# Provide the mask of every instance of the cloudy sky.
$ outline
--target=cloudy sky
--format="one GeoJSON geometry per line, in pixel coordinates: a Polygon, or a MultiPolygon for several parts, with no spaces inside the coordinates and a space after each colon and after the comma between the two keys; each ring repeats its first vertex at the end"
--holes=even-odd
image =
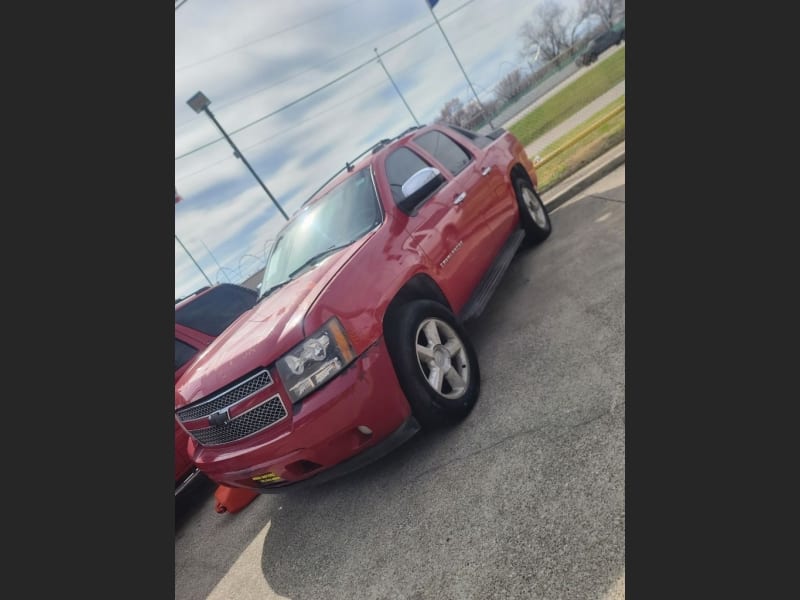
{"type": "MultiPolygon", "coordinates": [[[[287,214],[292,215],[312,192],[346,163],[380,139],[396,135],[415,122],[375,57],[376,47],[386,67],[420,123],[432,123],[446,101],[457,96],[466,103],[472,98],[469,87],[424,0],[176,0],[175,16],[175,187],[182,200],[175,205],[175,295],[181,298],[209,282],[241,282],[263,266],[272,239],[285,220],[243,162],[234,158],[232,149],[206,114],[196,114],[185,102],[199,90],[210,99],[212,112],[287,214]]],[[[439,0],[434,11],[481,100],[491,100],[495,84],[515,67],[529,68],[520,53],[519,27],[531,18],[538,0],[439,0]]],[[[569,10],[575,0],[559,0],[569,10]]]]}

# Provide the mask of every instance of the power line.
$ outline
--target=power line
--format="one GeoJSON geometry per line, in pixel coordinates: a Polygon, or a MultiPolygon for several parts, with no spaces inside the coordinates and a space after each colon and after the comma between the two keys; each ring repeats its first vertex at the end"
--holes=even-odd
{"type": "MultiPolygon", "coordinates": [[[[418,19],[402,26],[387,30],[366,41],[351,47],[330,59],[307,68],[278,81],[270,84],[238,97],[226,103],[220,104],[217,108],[217,113],[259,93],[266,91],[286,82],[319,68],[334,62],[352,51],[364,46],[370,45],[384,37],[408,27],[423,19],[418,19]]],[[[187,121],[176,126],[176,130],[184,127],[193,123],[197,120],[198,115],[195,115],[187,121]]]]}
{"type": "MultiPolygon", "coordinates": [[[[318,88],[299,98],[229,133],[231,135],[238,133],[256,124],[289,108],[338,82],[368,65],[377,62],[379,58],[373,58],[355,67],[349,71],[318,88]]],[[[385,50],[380,54],[384,55],[404,44],[436,25],[434,23],[426,26],[404,39],[385,50]]],[[[225,139],[220,137],[176,157],[176,161],[182,159],[225,139]]],[[[443,15],[442,19],[446,18],[459,11],[476,0],[468,0],[461,5],[445,15],[443,15]]]]}
{"type": "MultiPolygon", "coordinates": [[[[220,104],[217,108],[217,113],[255,95],[273,88],[279,85],[319,68],[336,61],[343,56],[356,49],[371,43],[389,33],[395,32],[404,27],[400,27],[379,35],[365,42],[349,48],[343,52],[326,61],[311,66],[303,70],[293,74],[283,79],[238,97],[226,103],[220,104]]],[[[175,127],[178,129],[190,124],[196,120],[197,114],[189,120],[175,127]]]]}
{"type": "MultiPolygon", "coordinates": [[[[349,97],[345,100],[297,122],[292,126],[282,130],[266,138],[264,138],[242,149],[242,151],[246,151],[265,143],[290,132],[304,124],[314,120],[335,109],[352,101],[378,87],[385,85],[385,82],[379,81],[378,83],[367,87],[360,92],[349,97]]],[[[212,168],[221,163],[235,158],[235,156],[226,156],[226,157],[203,167],[189,174],[179,177],[175,182],[179,182],[192,177],[200,173],[212,168]]]]}
{"type": "MultiPolygon", "coordinates": [[[[229,136],[242,131],[250,127],[295,105],[316,93],[325,89],[338,82],[371,63],[377,59],[374,59],[362,64],[307,94],[267,114],[237,129],[230,132],[229,136]]],[[[196,152],[214,144],[224,139],[224,136],[209,142],[175,158],[176,161],[186,157],[196,152]]]]}
{"type": "Polygon", "coordinates": [[[180,2],[175,4],[175,10],[177,10],[179,8],[189,0],[180,0],[180,2]]]}
{"type": "Polygon", "coordinates": [[[291,26],[282,30],[276,31],[265,36],[209,57],[205,58],[193,63],[179,67],[175,69],[176,73],[211,61],[236,51],[279,35],[298,28],[328,16],[361,1],[362,0],[355,0],[347,4],[338,7],[326,13],[323,13],[315,17],[291,26]]]}

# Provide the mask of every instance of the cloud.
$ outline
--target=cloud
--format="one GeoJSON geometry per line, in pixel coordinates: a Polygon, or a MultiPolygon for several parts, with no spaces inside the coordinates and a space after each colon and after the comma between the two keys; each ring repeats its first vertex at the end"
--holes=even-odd
{"type": "MultiPolygon", "coordinates": [[[[392,51],[387,50],[415,32],[434,23],[424,0],[400,2],[393,0],[296,0],[292,2],[263,2],[259,0],[191,0],[175,12],[175,149],[176,157],[223,136],[206,115],[195,114],[185,101],[200,89],[212,100],[211,110],[228,133],[247,127],[231,137],[286,212],[293,213],[326,179],[381,138],[396,135],[415,122],[375,58],[374,48],[378,48],[389,72],[420,122],[433,122],[446,101],[457,96],[468,102],[472,94],[447,44],[435,25],[392,51]],[[262,118],[364,63],[374,61],[322,91],[269,118],[262,118]]],[[[250,275],[284,221],[256,180],[224,139],[175,162],[176,189],[185,199],[175,207],[175,233],[211,279],[250,275]]],[[[519,59],[519,26],[534,13],[535,3],[522,0],[474,0],[448,19],[443,16],[463,4],[464,0],[440,0],[435,10],[449,39],[482,99],[490,97],[492,88],[519,59]]],[[[186,295],[208,282],[176,240],[175,261],[175,297],[186,295]]]]}

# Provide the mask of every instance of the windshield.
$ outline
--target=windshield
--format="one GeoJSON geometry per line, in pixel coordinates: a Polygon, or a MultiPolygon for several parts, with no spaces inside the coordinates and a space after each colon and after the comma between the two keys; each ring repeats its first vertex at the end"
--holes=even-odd
{"type": "Polygon", "coordinates": [[[346,246],[360,238],[380,223],[381,215],[369,168],[364,168],[327,193],[324,197],[300,213],[281,231],[272,248],[260,288],[261,297],[268,295],[273,289],[299,275],[339,249],[346,246]]]}

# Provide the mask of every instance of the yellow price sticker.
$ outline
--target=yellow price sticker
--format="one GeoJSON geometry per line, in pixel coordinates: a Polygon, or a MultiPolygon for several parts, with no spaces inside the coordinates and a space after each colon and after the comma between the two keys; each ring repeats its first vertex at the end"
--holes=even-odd
{"type": "Polygon", "coordinates": [[[251,478],[253,480],[262,483],[270,483],[280,481],[283,479],[276,474],[272,472],[268,472],[251,478]]]}

